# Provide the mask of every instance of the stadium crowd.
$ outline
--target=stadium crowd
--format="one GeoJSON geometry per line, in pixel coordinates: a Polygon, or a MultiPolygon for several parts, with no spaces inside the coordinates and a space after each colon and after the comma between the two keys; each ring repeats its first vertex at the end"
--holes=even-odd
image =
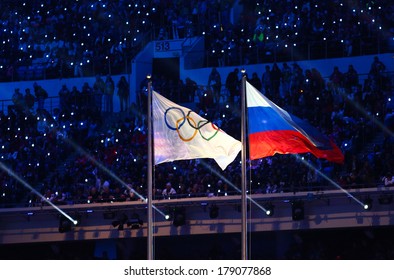
{"type": "MultiPolygon", "coordinates": [[[[14,104],[9,107],[7,116],[2,112],[0,116],[0,153],[1,161],[40,193],[43,197],[38,196],[26,188],[13,176],[3,170],[0,174],[0,201],[2,205],[37,205],[48,199],[54,203],[65,204],[136,200],[146,196],[147,142],[147,131],[145,113],[140,104],[131,104],[127,111],[113,114],[104,102],[105,98],[96,90],[102,78],[98,77],[93,85],[85,83],[81,91],[75,88],[70,91],[63,89],[59,93],[60,107],[49,113],[43,104],[46,100],[35,99],[36,105],[26,102],[29,92],[22,94],[16,89],[14,104]]],[[[358,80],[357,71],[351,65],[345,74],[335,68],[328,79],[321,78],[318,69],[303,69],[296,64],[291,66],[288,87],[285,72],[288,66],[284,63],[279,72],[279,87],[275,87],[275,79],[268,67],[264,73],[255,74],[249,81],[263,93],[286,110],[306,120],[336,142],[345,155],[345,163],[341,165],[335,164],[306,155],[302,158],[345,188],[360,188],[385,184],[384,180],[392,170],[392,138],[379,130],[378,122],[392,127],[392,81],[386,74],[384,64],[375,56],[368,78],[361,84],[358,80]],[[376,135],[382,135],[381,141],[370,149],[366,149],[376,135]]],[[[238,194],[231,184],[239,187],[241,180],[240,156],[223,171],[210,159],[187,160],[155,165],[154,194],[156,199],[165,199],[169,197],[215,196],[238,194]]],[[[324,178],[302,163],[300,159],[290,155],[279,155],[250,162],[251,180],[251,193],[294,192],[332,188],[324,178]]],[[[199,114],[216,124],[236,139],[240,139],[239,96],[234,96],[233,103],[229,99],[214,101],[212,89],[194,84],[192,92],[197,98],[196,108],[199,114]]],[[[160,80],[153,80],[153,88],[167,97],[173,92],[160,80]]],[[[172,89],[184,94],[186,85],[180,82],[172,89]]],[[[38,83],[34,83],[35,95],[45,90],[38,83]]],[[[230,83],[223,82],[223,87],[229,87],[230,83]]],[[[240,73],[237,77],[239,83],[240,73]]]]}
{"type": "MultiPolygon", "coordinates": [[[[127,71],[126,63],[140,50],[146,40],[174,39],[197,35],[206,36],[207,66],[241,65],[247,63],[258,63],[268,55],[288,52],[288,47],[303,46],[307,43],[332,44],[332,49],[341,50],[330,55],[347,56],[361,54],[360,48],[368,48],[372,54],[387,50],[393,33],[392,26],[394,5],[388,1],[293,1],[222,1],[200,0],[186,2],[178,1],[135,1],[131,4],[125,1],[78,0],[61,3],[51,0],[29,1],[3,1],[0,13],[0,41],[2,45],[0,57],[0,81],[11,81],[37,78],[26,74],[27,69],[42,67],[43,77],[50,78],[97,75],[97,80],[92,86],[87,83],[81,88],[63,89],[59,92],[60,106],[52,112],[45,110],[46,92],[36,81],[33,87],[34,91],[15,89],[12,106],[8,107],[8,113],[0,112],[0,160],[48,199],[56,203],[72,203],[119,200],[133,200],[146,195],[146,120],[140,108],[145,108],[145,94],[140,93],[137,104],[125,104],[120,115],[111,112],[112,104],[107,91],[121,95],[119,87],[110,81],[111,75],[127,71]],[[106,168],[127,184],[127,188],[101,168],[106,168]],[[234,5],[241,5],[240,15],[234,17],[231,11],[234,5]],[[99,75],[108,75],[104,82],[99,75]]],[[[383,64],[376,55],[367,79],[362,82],[351,64],[347,72],[341,73],[336,67],[327,79],[322,78],[318,69],[302,69],[298,64],[274,63],[272,69],[267,64],[264,73],[252,73],[249,82],[284,109],[308,121],[334,140],[345,154],[345,165],[336,165],[305,155],[305,159],[346,188],[376,185],[392,171],[392,139],[385,133],[381,142],[370,150],[365,149],[380,131],[377,122],[392,126],[392,81],[383,64]]],[[[219,77],[221,86],[215,89],[211,77],[207,77],[207,85],[197,85],[190,79],[183,81],[154,80],[154,89],[176,102],[196,102],[199,113],[216,124],[233,137],[240,140],[240,127],[239,102],[239,72],[234,71],[229,77],[219,77]],[[222,100],[217,93],[227,91],[226,100],[222,100]]],[[[237,193],[224,178],[238,187],[242,178],[238,158],[224,171],[220,171],[212,160],[202,159],[162,164],[155,167],[155,198],[163,198],[162,191],[169,182],[176,196],[228,195],[237,193]]],[[[298,191],[329,187],[327,182],[293,156],[281,155],[251,162],[252,193],[264,193],[298,191]]],[[[3,170],[0,174],[0,201],[2,205],[24,204],[33,205],[42,202],[42,198],[24,188],[18,180],[3,170]]],[[[295,61],[308,57],[300,50],[290,61],[295,61]]]]}
{"type": "Polygon", "coordinates": [[[389,1],[377,0],[342,1],[338,0],[327,2],[312,0],[307,1],[295,0],[236,1],[232,0],[220,1],[210,0],[176,1],[135,1],[81,0],[69,1],[60,3],[54,0],[14,1],[2,1],[0,16],[0,81],[8,81],[87,76],[108,73],[112,75],[123,73],[130,67],[129,62],[148,41],[184,38],[192,36],[204,36],[206,47],[206,67],[259,63],[270,60],[283,61],[382,53],[392,48],[394,4],[389,1]]]}
{"type": "MultiPolygon", "coordinates": [[[[41,0],[2,0],[0,6],[0,81],[32,80],[32,88],[16,88],[8,110],[0,113],[0,207],[38,206],[48,200],[55,204],[101,203],[136,200],[146,196],[147,153],[146,96],[144,84],[135,104],[128,104],[128,83],[123,79],[121,84],[111,83],[111,75],[127,73],[128,61],[150,40],[178,39],[196,35],[205,35],[207,67],[234,66],[234,70],[226,77],[207,77],[207,85],[198,85],[189,78],[184,81],[153,80],[153,89],[178,103],[193,104],[199,113],[235,138],[240,139],[239,65],[272,61],[277,62],[258,73],[247,73],[249,82],[282,108],[304,119],[335,141],[345,155],[344,165],[331,163],[306,154],[295,157],[291,155],[278,155],[248,162],[251,176],[251,193],[271,193],[325,190],[334,188],[324,178],[301,162],[305,160],[345,189],[394,185],[393,139],[388,131],[394,129],[393,98],[394,80],[377,54],[388,51],[393,36],[394,4],[389,1],[375,0],[326,1],[278,0],[251,1],[247,0],[138,1],[80,0],[67,1],[41,0]],[[376,54],[367,77],[363,80],[351,64],[345,73],[334,67],[331,76],[322,78],[318,69],[302,69],[296,62],[304,59],[360,55],[376,54]],[[97,76],[95,84],[85,83],[82,88],[64,86],[58,94],[59,108],[47,110],[49,90],[40,82],[40,78],[61,78],[97,76]],[[121,113],[112,113],[112,100],[115,96],[121,100],[121,113]],[[240,14],[236,16],[231,9],[235,5],[241,5],[240,14]],[[221,83],[220,87],[214,88],[214,78],[221,83]],[[32,187],[37,193],[27,188],[22,180],[32,187]],[[280,61],[295,61],[288,64],[280,61]]],[[[393,259],[392,228],[372,228],[364,230],[294,231],[283,256],[270,255],[277,250],[252,249],[253,259],[393,259]]],[[[205,196],[221,196],[239,194],[230,184],[241,186],[240,156],[223,171],[210,159],[187,160],[157,165],[154,169],[154,197],[160,199],[205,196]]],[[[93,241],[84,243],[40,244],[3,245],[2,259],[96,259],[93,241]]],[[[239,257],[239,245],[231,235],[220,235],[221,243],[211,237],[205,239],[209,253],[197,250],[189,252],[188,258],[235,259],[239,257]]],[[[189,237],[177,236],[176,240],[157,241],[157,247],[179,248],[180,239],[189,237]]],[[[169,249],[157,254],[157,259],[176,259],[169,249]]],[[[279,242],[278,238],[262,233],[255,239],[279,242]]],[[[135,251],[137,258],[146,259],[143,253],[135,251]]],[[[120,251],[117,258],[128,258],[120,251]]]]}

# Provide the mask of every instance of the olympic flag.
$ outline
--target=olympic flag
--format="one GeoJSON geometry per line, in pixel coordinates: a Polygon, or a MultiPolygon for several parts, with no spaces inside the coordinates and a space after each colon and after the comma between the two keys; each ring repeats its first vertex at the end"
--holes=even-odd
{"type": "Polygon", "coordinates": [[[172,102],[153,90],[152,93],[152,107],[154,150],[154,165],[166,162],[171,162],[177,160],[182,160],[202,158],[213,158],[223,171],[236,158],[242,147],[241,142],[228,135],[222,130],[212,123],[203,118],[196,113],[189,109],[172,102]]]}
{"type": "Polygon", "coordinates": [[[282,154],[290,154],[311,153],[318,158],[323,158],[336,163],[343,163],[344,157],[342,153],[332,140],[329,139],[307,123],[296,117],[291,115],[268,99],[250,84],[246,81],[246,97],[248,112],[249,146],[250,159],[256,159],[273,155],[277,153],[282,154]]]}

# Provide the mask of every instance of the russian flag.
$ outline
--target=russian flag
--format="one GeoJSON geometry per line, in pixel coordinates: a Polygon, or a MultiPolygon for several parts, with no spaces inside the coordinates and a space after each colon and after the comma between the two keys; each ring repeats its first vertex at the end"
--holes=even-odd
{"type": "Polygon", "coordinates": [[[306,122],[290,114],[272,102],[246,81],[246,96],[248,116],[249,157],[253,160],[278,154],[295,154],[310,153],[318,158],[322,158],[335,163],[343,163],[344,157],[341,151],[334,142],[306,122]]]}

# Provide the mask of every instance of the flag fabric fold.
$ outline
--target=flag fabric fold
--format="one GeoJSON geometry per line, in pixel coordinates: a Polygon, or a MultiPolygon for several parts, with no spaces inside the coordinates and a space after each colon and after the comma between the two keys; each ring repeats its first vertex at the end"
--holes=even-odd
{"type": "Polygon", "coordinates": [[[256,159],[274,155],[275,154],[295,154],[310,153],[318,158],[322,158],[335,163],[343,163],[344,157],[341,151],[333,141],[306,122],[290,114],[275,104],[266,97],[250,84],[246,81],[246,96],[248,116],[249,159],[256,159]]]}
{"type": "Polygon", "coordinates": [[[216,126],[188,108],[179,105],[171,101],[154,91],[152,91],[153,143],[154,141],[154,165],[166,162],[170,162],[178,160],[183,160],[203,158],[210,158],[214,159],[223,171],[236,158],[242,147],[241,142],[235,139],[216,126]]]}

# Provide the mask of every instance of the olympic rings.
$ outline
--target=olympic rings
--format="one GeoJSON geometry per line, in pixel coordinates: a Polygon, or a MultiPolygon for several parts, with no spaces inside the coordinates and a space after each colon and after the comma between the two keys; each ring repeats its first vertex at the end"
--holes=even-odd
{"type": "Polygon", "coordinates": [[[170,107],[165,111],[164,116],[164,120],[166,124],[166,126],[170,129],[175,131],[176,130],[181,128],[185,122],[186,121],[185,114],[182,109],[175,107],[170,107]],[[169,111],[173,109],[175,109],[180,111],[183,116],[183,122],[178,126],[180,127],[172,127],[168,124],[167,119],[168,110],[169,111]]]}
{"type": "Polygon", "coordinates": [[[164,116],[164,120],[166,125],[169,129],[174,130],[177,132],[180,139],[185,142],[188,142],[194,139],[194,138],[197,134],[197,130],[201,136],[204,140],[209,141],[215,137],[221,129],[212,123],[211,124],[212,128],[215,130],[214,134],[209,137],[205,137],[201,131],[201,128],[210,123],[209,121],[205,120],[200,120],[196,125],[196,121],[190,116],[193,111],[189,110],[189,111],[186,116],[185,113],[181,108],[175,107],[170,107],[165,111],[164,116]],[[172,109],[179,110],[181,113],[182,117],[177,120],[175,124],[175,127],[170,125],[167,120],[167,116],[170,110],[174,110],[172,109]],[[190,127],[194,129],[193,135],[191,137],[187,138],[183,137],[180,132],[181,127],[186,123],[186,120],[190,127]]]}
{"type": "MultiPolygon", "coordinates": [[[[178,126],[179,122],[183,120],[184,123],[185,119],[186,118],[180,118],[182,119],[178,119],[176,123],[177,128],[176,130],[178,134],[179,138],[185,142],[189,142],[190,141],[196,136],[197,132],[197,131],[195,128],[193,135],[189,138],[187,139],[183,137],[180,133],[178,126]]],[[[192,121],[195,125],[195,122],[191,117],[187,116],[186,117],[187,119],[192,121]]]]}
{"type": "MultiPolygon", "coordinates": [[[[205,137],[204,136],[199,128],[199,130],[198,130],[201,136],[204,140],[209,141],[216,136],[220,129],[215,125],[212,122],[211,125],[214,130],[216,130],[214,134],[211,136],[207,138],[205,137]]],[[[199,126],[200,123],[201,122],[204,122],[204,121],[201,121],[198,123],[199,126]]],[[[203,126],[209,122],[205,121],[205,123],[206,122],[203,126]]]]}

